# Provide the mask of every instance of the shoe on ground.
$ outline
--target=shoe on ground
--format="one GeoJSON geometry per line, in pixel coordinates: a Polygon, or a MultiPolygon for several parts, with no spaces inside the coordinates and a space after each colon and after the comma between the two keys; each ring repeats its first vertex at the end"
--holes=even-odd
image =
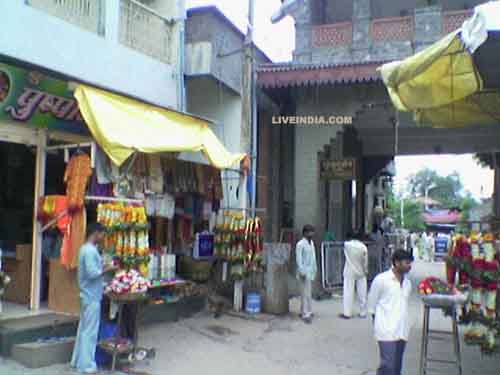
{"type": "Polygon", "coordinates": [[[343,314],[339,314],[339,318],[346,320],[348,320],[352,318],[343,314]]]}
{"type": "Polygon", "coordinates": [[[365,314],[359,314],[359,318],[364,319],[368,318],[367,317],[367,315],[365,314]]]}

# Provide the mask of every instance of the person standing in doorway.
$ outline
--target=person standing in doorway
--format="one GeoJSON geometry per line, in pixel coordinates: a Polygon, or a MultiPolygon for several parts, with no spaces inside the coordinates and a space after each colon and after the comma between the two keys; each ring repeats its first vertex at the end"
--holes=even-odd
{"type": "Polygon", "coordinates": [[[344,243],[345,264],[343,274],[343,313],[339,316],[344,319],[350,319],[353,315],[353,309],[355,294],[357,295],[360,307],[360,318],[366,318],[367,286],[368,264],[368,250],[365,244],[359,241],[358,237],[349,233],[347,236],[348,241],[344,243]]]}
{"type": "Polygon", "coordinates": [[[315,233],[313,225],[305,225],[303,228],[303,238],[296,244],[296,250],[297,276],[299,280],[301,289],[301,317],[305,323],[309,324],[312,323],[312,282],[316,279],[317,268],[315,248],[313,238],[315,233]]]}
{"type": "Polygon", "coordinates": [[[421,243],[422,245],[421,250],[422,250],[421,254],[421,258],[425,261],[429,261],[429,238],[426,232],[424,231],[422,234],[421,239],[421,243]]]}
{"type": "Polygon", "coordinates": [[[81,248],[79,254],[79,260],[78,277],[80,293],[80,318],[75,345],[70,366],[76,369],[81,373],[90,374],[97,374],[97,368],[95,357],[97,342],[103,293],[104,275],[114,271],[118,268],[112,265],[104,267],[98,247],[99,243],[104,239],[105,229],[100,223],[96,223],[89,226],[88,231],[87,241],[81,248]]]}
{"type": "Polygon", "coordinates": [[[436,237],[434,233],[432,232],[430,232],[428,236],[428,248],[429,258],[429,262],[433,262],[435,257],[435,243],[436,237]]]}
{"type": "Polygon", "coordinates": [[[392,255],[392,269],[378,275],[374,280],[371,286],[368,298],[368,311],[374,322],[374,334],[379,346],[380,358],[380,365],[377,371],[377,375],[401,375],[403,357],[410,329],[409,318],[409,300],[412,288],[411,282],[407,276],[411,269],[413,256],[406,251],[398,250],[392,255]]]}

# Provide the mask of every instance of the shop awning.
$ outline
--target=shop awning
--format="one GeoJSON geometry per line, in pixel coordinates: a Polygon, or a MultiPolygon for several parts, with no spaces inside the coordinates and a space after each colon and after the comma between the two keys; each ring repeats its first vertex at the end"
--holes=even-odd
{"type": "Polygon", "coordinates": [[[496,1],[477,7],[473,17],[465,22],[462,28],[450,34],[424,50],[404,60],[383,65],[380,70],[392,101],[398,110],[414,112],[417,123],[428,124],[438,127],[454,127],[470,125],[500,124],[500,93],[495,74],[490,71],[493,66],[500,75],[500,69],[497,62],[500,49],[498,42],[498,29],[496,25],[500,25],[500,2],[496,1]],[[484,64],[485,57],[490,63],[484,64]],[[482,69],[486,66],[489,70],[482,69]]]}
{"type": "Polygon", "coordinates": [[[212,165],[220,169],[228,168],[241,161],[245,155],[229,153],[210,128],[210,122],[182,113],[142,103],[138,101],[91,87],[81,85],[76,88],[75,95],[82,115],[94,138],[116,165],[120,166],[136,151],[147,153],[176,152],[188,151],[195,152],[202,152],[212,165]]]}

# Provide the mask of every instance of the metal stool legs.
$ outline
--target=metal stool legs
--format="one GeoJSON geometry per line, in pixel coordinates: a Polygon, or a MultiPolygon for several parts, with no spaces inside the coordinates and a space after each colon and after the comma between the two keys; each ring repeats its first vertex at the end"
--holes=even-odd
{"type": "Polygon", "coordinates": [[[458,375],[462,375],[462,368],[460,346],[460,341],[458,329],[457,315],[455,309],[453,309],[452,318],[452,332],[438,331],[430,329],[430,313],[431,307],[424,304],[423,329],[421,347],[420,370],[419,375],[427,375],[429,370],[433,370],[427,366],[431,363],[450,364],[455,365],[458,371],[458,375]],[[429,339],[439,340],[443,340],[444,336],[451,336],[453,343],[455,359],[454,361],[440,359],[433,357],[429,357],[429,339]],[[436,335],[442,335],[440,336],[434,336],[436,335]]]}

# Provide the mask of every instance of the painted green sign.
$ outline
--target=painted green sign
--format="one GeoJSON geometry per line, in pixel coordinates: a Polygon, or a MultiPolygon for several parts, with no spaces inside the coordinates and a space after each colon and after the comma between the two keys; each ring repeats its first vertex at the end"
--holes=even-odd
{"type": "Polygon", "coordinates": [[[79,111],[78,104],[68,86],[68,82],[56,79],[36,71],[27,70],[22,68],[0,63],[0,120],[7,120],[11,122],[19,122],[31,126],[77,133],[86,133],[86,127],[79,111]]]}

